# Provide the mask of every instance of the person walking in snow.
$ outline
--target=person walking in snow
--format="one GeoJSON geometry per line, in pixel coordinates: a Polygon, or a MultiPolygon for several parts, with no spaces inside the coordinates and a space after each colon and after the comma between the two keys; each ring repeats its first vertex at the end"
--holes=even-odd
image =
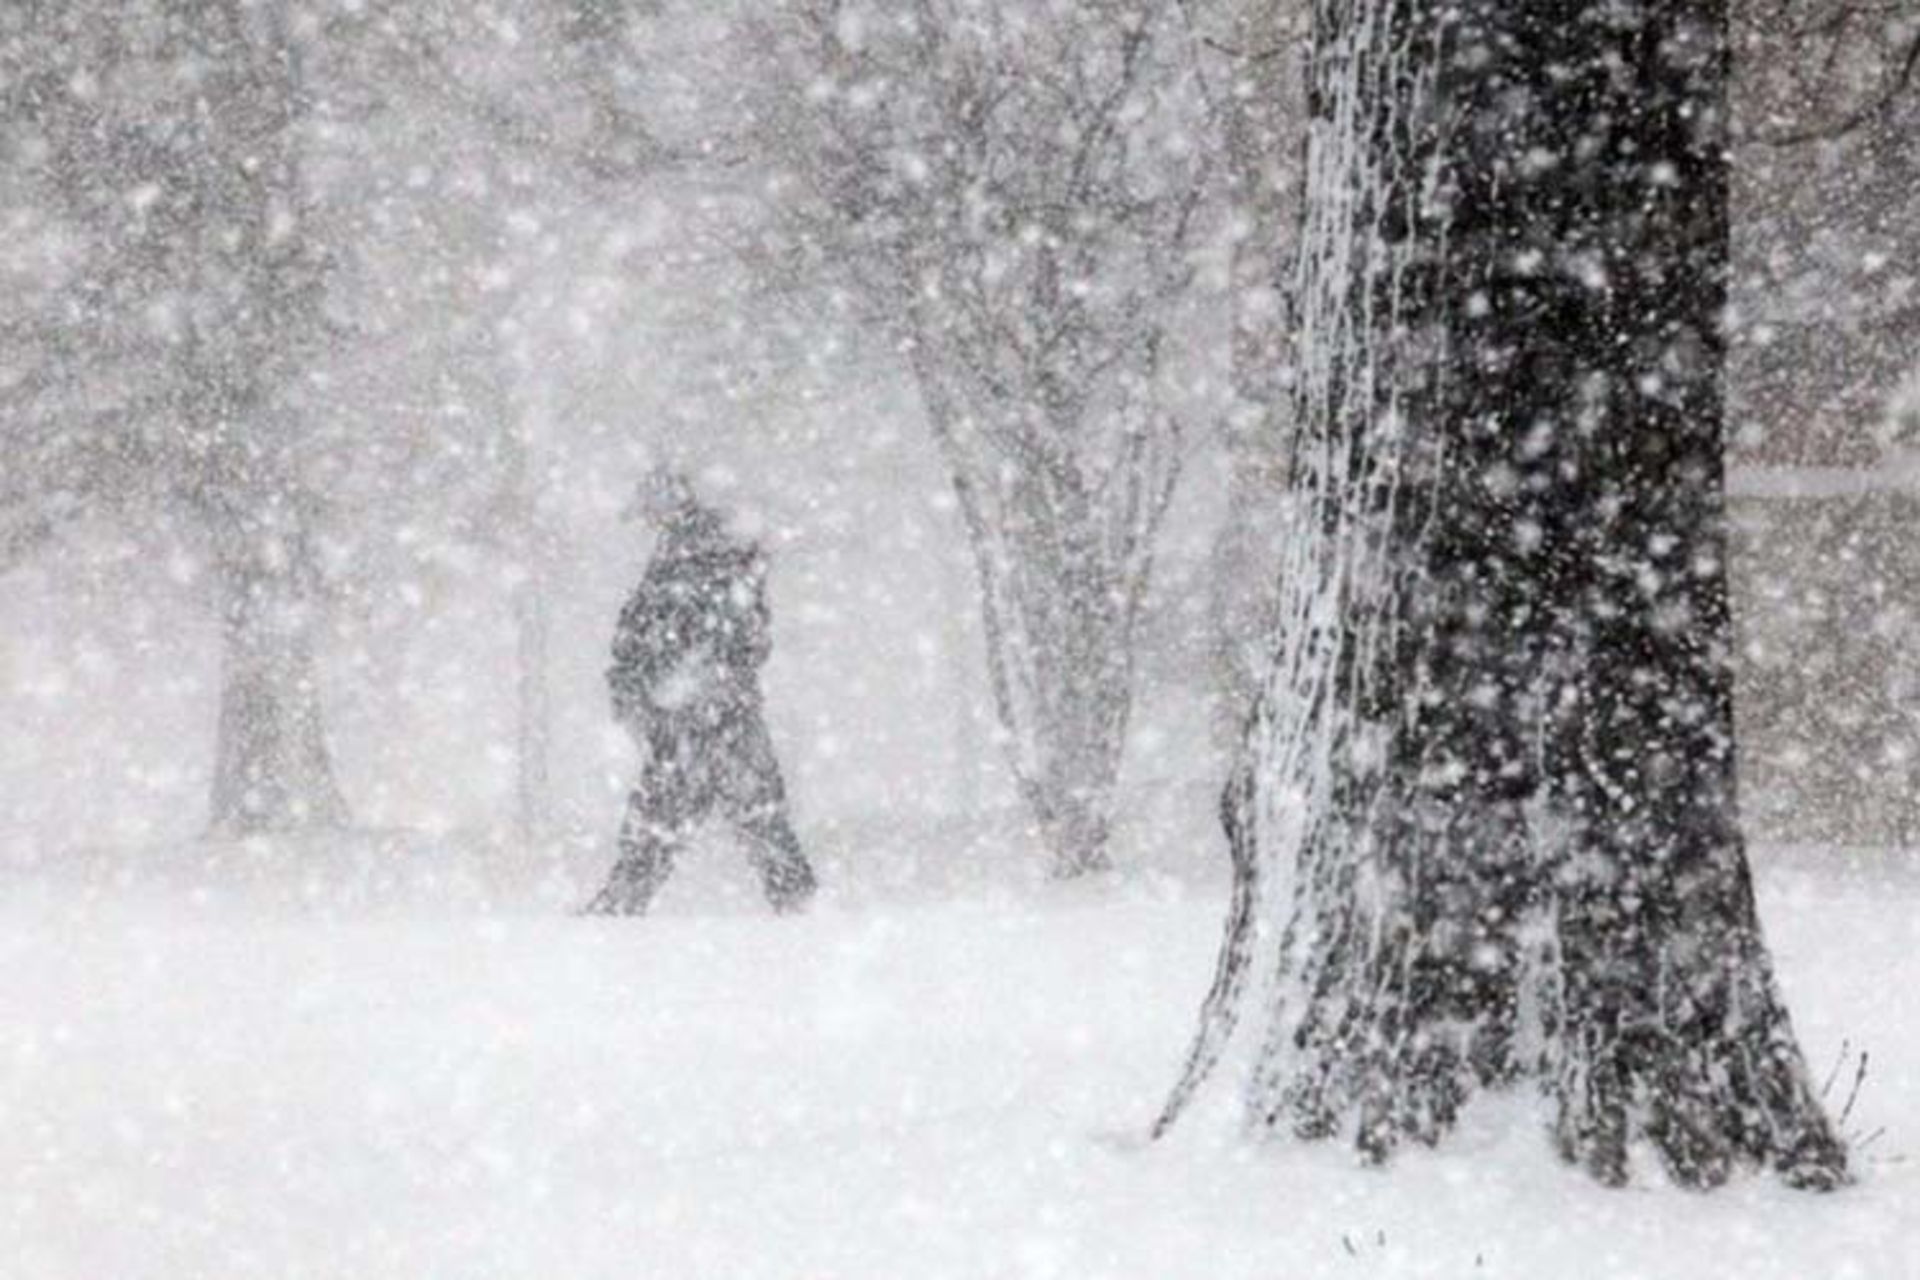
{"type": "Polygon", "coordinates": [[[618,859],[605,886],[586,908],[589,914],[636,915],[644,913],[672,870],[675,858],[694,828],[716,811],[743,837],[770,904],[782,914],[805,906],[817,883],[790,822],[782,777],[766,725],[758,673],[772,649],[763,555],[757,546],[730,535],[718,513],[699,502],[683,475],[662,467],[644,478],[624,516],[648,520],[659,531],[656,550],[618,619],[607,678],[615,718],[629,729],[647,756],[640,778],[629,796],[618,839],[618,859]]]}

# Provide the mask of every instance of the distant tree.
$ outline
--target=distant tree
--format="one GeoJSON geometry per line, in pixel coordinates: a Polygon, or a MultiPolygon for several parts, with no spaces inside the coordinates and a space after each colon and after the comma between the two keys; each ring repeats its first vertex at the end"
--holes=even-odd
{"type": "Polygon", "coordinates": [[[373,505],[413,504],[437,523],[442,539],[414,541],[414,551],[452,541],[495,555],[510,598],[515,641],[514,818],[518,836],[537,840],[551,824],[551,595],[558,536],[549,434],[571,424],[533,422],[527,403],[527,331],[517,315],[532,270],[561,236],[588,242],[622,230],[624,210],[686,169],[690,157],[661,142],[647,111],[656,56],[645,24],[660,13],[654,0],[516,0],[461,9],[377,0],[333,14],[314,42],[358,145],[350,170],[373,189],[358,202],[389,225],[370,232],[390,253],[394,222],[404,225],[408,251],[432,263],[408,281],[411,304],[434,318],[412,342],[415,362],[431,371],[431,401],[386,414],[377,429],[418,461],[418,484],[404,475],[387,475],[372,494],[373,505]],[[407,169],[426,166],[442,178],[422,190],[405,179],[407,169]]]}
{"type": "Polygon", "coordinates": [[[1017,783],[1062,876],[1104,868],[1115,789],[1130,715],[1136,636],[1157,538],[1182,461],[1182,430],[1159,394],[1170,327],[1192,274],[1188,256],[1207,159],[1191,32],[1174,0],[1066,0],[1056,4],[778,0],[751,18],[762,86],[754,134],[762,158],[776,169],[777,269],[828,282],[911,368],[963,515],[978,576],[993,700],[1017,783]]]}
{"type": "Polygon", "coordinates": [[[43,549],[75,519],[109,518],[142,536],[188,539],[215,569],[224,672],[212,809],[216,829],[237,834],[343,820],[323,727],[317,647],[346,609],[393,612],[396,582],[439,571],[449,545],[485,548],[510,596],[517,644],[516,817],[529,835],[546,820],[551,463],[524,412],[524,337],[515,316],[528,266],[552,249],[560,226],[579,239],[618,220],[620,199],[675,161],[643,120],[646,0],[509,0],[457,9],[381,0],[350,6],[137,0],[129,4],[0,4],[0,409],[10,457],[0,472],[0,571],[43,549]]]}
{"type": "Polygon", "coordinates": [[[1744,1163],[1769,1164],[1799,1186],[1843,1183],[1847,1156],[1814,1095],[1761,939],[1736,806],[1722,485],[1724,321],[1728,251],[1724,0],[1568,5],[1541,0],[1316,0],[1295,461],[1300,519],[1282,550],[1278,655],[1223,803],[1238,881],[1221,963],[1190,1064],[1160,1124],[1169,1124],[1212,1063],[1248,992],[1268,883],[1291,883],[1269,1024],[1247,1099],[1253,1122],[1308,1137],[1346,1136],[1376,1160],[1407,1140],[1436,1142],[1473,1090],[1534,1077],[1556,1101],[1559,1149],[1607,1183],[1627,1179],[1630,1143],[1647,1140],[1682,1184],[1709,1187],[1744,1163]]]}
{"type": "Polygon", "coordinates": [[[0,491],[0,549],[23,553],[78,517],[112,517],[149,534],[180,529],[203,545],[216,569],[224,663],[211,813],[214,828],[235,833],[334,823],[346,816],[325,738],[314,654],[321,602],[312,528],[319,502],[302,448],[315,407],[298,396],[297,378],[327,330],[321,303],[327,258],[313,227],[301,166],[301,130],[308,107],[298,51],[279,8],[224,0],[120,5],[11,5],[0,18],[0,163],[5,169],[15,288],[0,304],[0,413],[7,425],[7,463],[0,491]]]}

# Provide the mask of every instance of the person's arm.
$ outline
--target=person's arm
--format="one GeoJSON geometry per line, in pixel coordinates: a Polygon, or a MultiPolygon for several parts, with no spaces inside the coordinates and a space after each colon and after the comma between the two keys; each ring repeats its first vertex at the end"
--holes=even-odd
{"type": "Polygon", "coordinates": [[[616,627],[611,647],[612,662],[605,673],[614,718],[623,723],[633,724],[644,718],[647,708],[645,694],[652,677],[649,660],[652,646],[647,643],[645,631],[651,620],[645,597],[637,591],[623,609],[616,627]]]}

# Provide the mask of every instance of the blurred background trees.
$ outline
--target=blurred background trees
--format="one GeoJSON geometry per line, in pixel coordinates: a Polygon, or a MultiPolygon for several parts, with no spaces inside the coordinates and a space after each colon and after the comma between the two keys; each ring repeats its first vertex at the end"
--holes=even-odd
{"type": "Polygon", "coordinates": [[[1006,4],[783,4],[750,20],[760,92],[751,133],[757,159],[772,172],[774,265],[844,291],[851,310],[909,369],[963,516],[979,582],[992,701],[1016,783],[1062,876],[1103,869],[1134,690],[1135,647],[1159,535],[1187,450],[1181,413],[1164,386],[1168,349],[1194,279],[1199,207],[1212,165],[1210,122],[1185,13],[1171,0],[1087,0],[1041,7],[1006,4]]]}
{"type": "MultiPolygon", "coordinates": [[[[0,611],[55,597],[99,644],[15,625],[0,642],[9,706],[30,730],[2,749],[40,806],[86,821],[133,751],[155,790],[138,807],[171,832],[205,795],[197,821],[234,833],[339,823],[513,824],[523,836],[594,827],[625,750],[603,734],[596,681],[608,618],[637,555],[611,517],[630,478],[661,453],[692,464],[771,546],[783,641],[769,678],[801,795],[849,812],[887,805],[879,774],[911,758],[943,805],[1020,803],[1061,871],[1098,867],[1118,817],[1167,781],[1204,800],[1267,657],[1275,512],[1284,505],[1293,233],[1302,178],[1306,5],[1298,0],[1088,0],[1043,4],[501,0],[466,6],[274,0],[0,4],[0,611]],[[112,734],[81,707],[118,699],[112,734]],[[1006,768],[975,759],[997,737],[1006,768]]],[[[1752,0],[1737,13],[1734,438],[1745,553],[1735,561],[1752,810],[1769,835],[1890,840],[1911,829],[1913,788],[1886,779],[1920,762],[1906,630],[1912,500],[1880,480],[1847,497],[1781,498],[1784,471],[1883,475],[1903,444],[1883,408],[1915,365],[1914,6],[1752,0]]]]}
{"type": "Polygon", "coordinates": [[[322,589],[314,541],[322,495],[312,424],[325,407],[301,381],[327,334],[328,246],[313,208],[302,137],[311,107],[302,54],[280,11],[229,2],[102,9],[57,4],[18,7],[3,46],[5,141],[20,259],[38,259],[6,306],[7,362],[0,397],[8,428],[5,521],[17,549],[80,517],[111,516],[155,541],[189,539],[211,563],[224,657],[210,815],[215,828],[234,833],[338,822],[346,815],[326,744],[314,652],[322,589]]]}

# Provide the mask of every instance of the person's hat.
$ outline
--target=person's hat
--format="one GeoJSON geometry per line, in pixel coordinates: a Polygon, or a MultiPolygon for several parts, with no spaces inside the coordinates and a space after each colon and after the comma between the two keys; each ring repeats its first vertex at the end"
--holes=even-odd
{"type": "Polygon", "coordinates": [[[694,499],[692,488],[684,474],[670,466],[663,464],[653,468],[640,479],[621,514],[621,519],[628,522],[639,520],[655,521],[692,503],[694,499]]]}

